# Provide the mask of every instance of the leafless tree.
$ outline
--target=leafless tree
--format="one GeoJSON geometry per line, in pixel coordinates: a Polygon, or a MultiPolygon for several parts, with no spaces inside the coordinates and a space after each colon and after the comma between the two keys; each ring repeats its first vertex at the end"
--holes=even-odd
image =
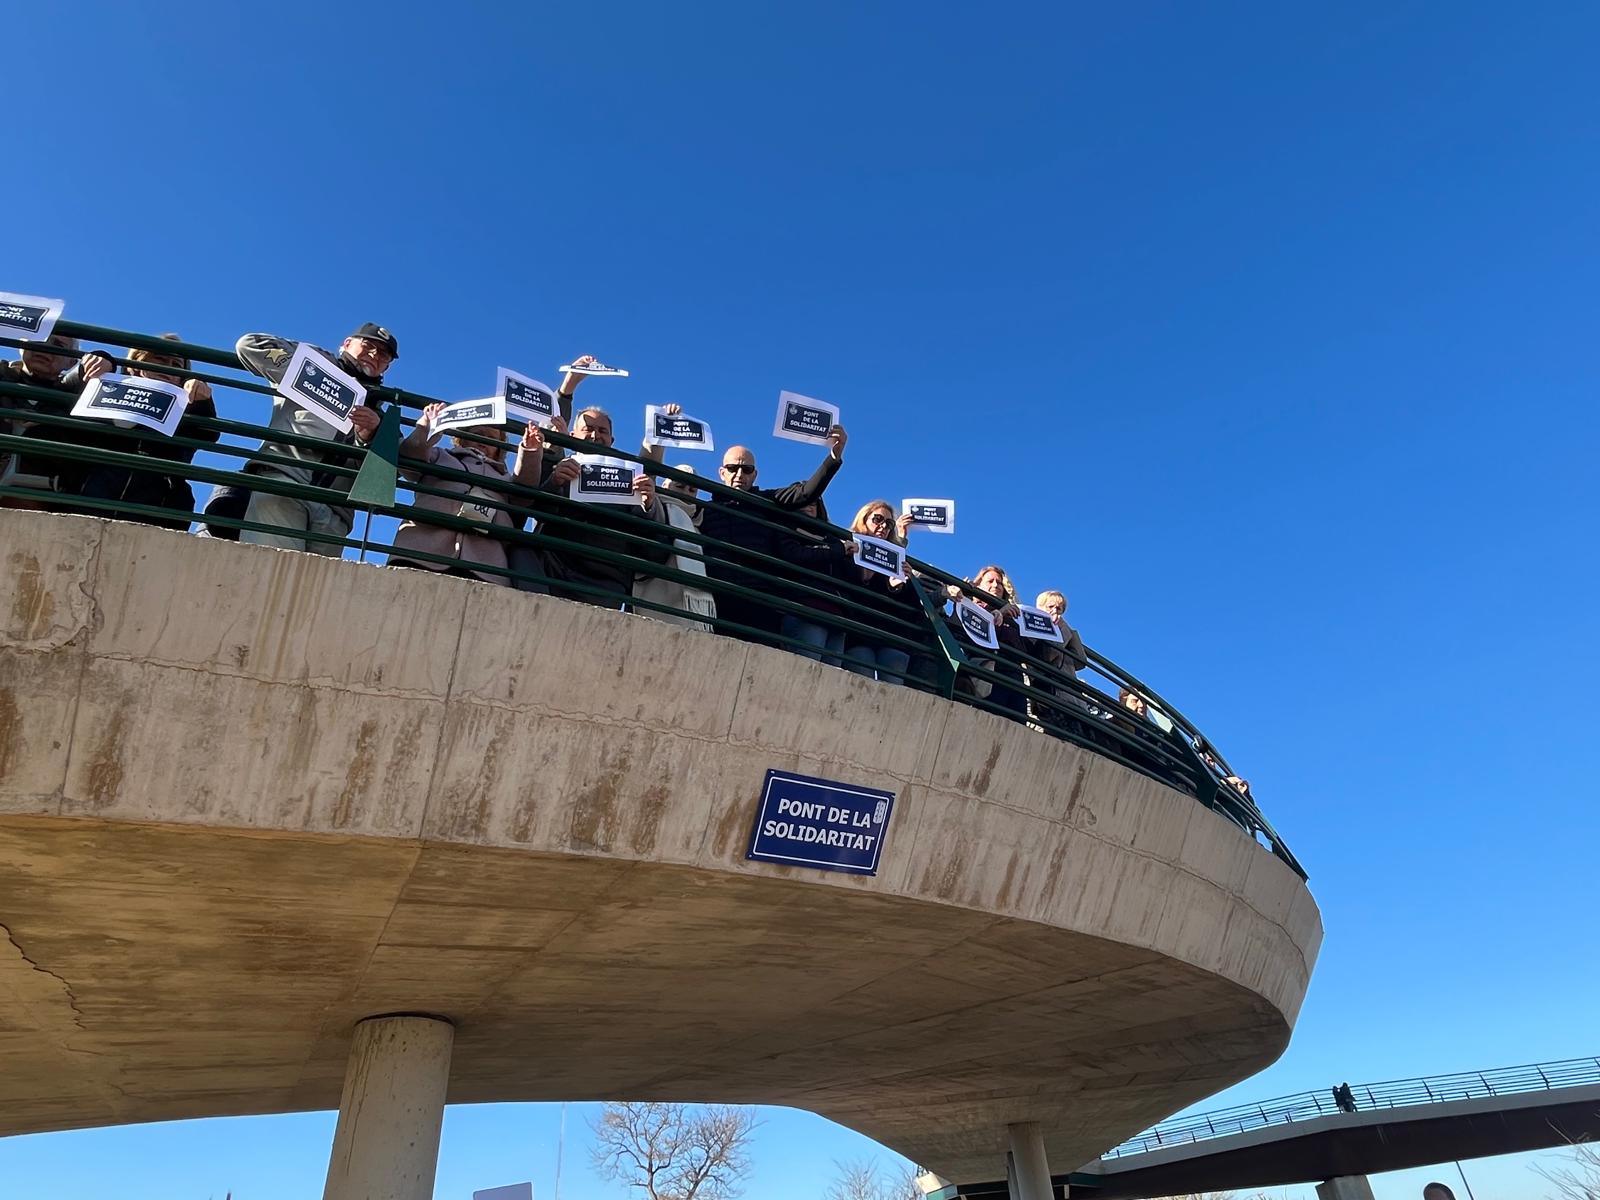
{"type": "Polygon", "coordinates": [[[824,1200],[920,1200],[921,1195],[915,1184],[915,1170],[908,1165],[898,1172],[881,1173],[877,1164],[867,1159],[860,1159],[847,1162],[835,1161],[836,1175],[825,1194],[824,1200]]]}
{"type": "Polygon", "coordinates": [[[646,1102],[638,1103],[608,1103],[591,1126],[596,1141],[591,1153],[595,1171],[604,1179],[623,1182],[650,1200],[728,1200],[739,1195],[741,1182],[750,1170],[748,1147],[757,1122],[752,1109],[646,1102]]]}
{"type": "Polygon", "coordinates": [[[1600,1200],[1600,1143],[1580,1142],[1569,1145],[1567,1156],[1556,1165],[1534,1163],[1531,1168],[1552,1187],[1548,1194],[1550,1200],[1600,1200]]]}

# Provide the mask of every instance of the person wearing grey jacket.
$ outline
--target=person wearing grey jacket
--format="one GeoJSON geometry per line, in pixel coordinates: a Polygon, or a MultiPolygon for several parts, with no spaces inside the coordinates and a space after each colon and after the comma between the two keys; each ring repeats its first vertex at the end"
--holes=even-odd
{"type": "Polygon", "coordinates": [[[460,518],[482,526],[485,532],[475,532],[429,523],[424,517],[406,517],[395,534],[388,564],[459,575],[502,586],[510,584],[507,575],[479,568],[507,568],[509,544],[487,532],[491,528],[510,530],[522,527],[526,512],[506,493],[505,484],[514,483],[531,488],[538,485],[545,443],[540,427],[531,423],[524,433],[512,468],[506,466],[503,427],[472,427],[470,432],[495,444],[457,438],[448,450],[436,444],[441,436],[431,427],[446,405],[435,403],[426,407],[411,434],[400,445],[400,476],[408,481],[449,495],[415,492],[413,507],[460,518]],[[407,552],[457,560],[450,564],[409,557],[407,552]],[[439,474],[432,467],[474,477],[472,482],[439,474]]]}
{"type": "MultiPolygon", "coordinates": [[[[353,525],[353,508],[254,489],[242,514],[245,520],[279,527],[274,531],[242,531],[239,541],[338,557],[344,549],[337,543],[295,535],[306,532],[344,538],[353,525]]],[[[364,405],[351,411],[352,429],[343,435],[320,417],[281,395],[274,394],[270,430],[359,446],[368,443],[378,427],[381,411],[378,401],[369,394],[364,405]]],[[[337,356],[314,346],[368,388],[379,387],[390,364],[398,357],[398,342],[387,328],[368,321],[343,340],[337,356]]],[[[345,457],[338,452],[267,440],[260,449],[294,463],[251,463],[244,469],[251,474],[312,486],[334,487],[338,477],[325,469],[325,463],[345,457]]],[[[235,346],[240,362],[249,370],[275,384],[280,382],[300,343],[268,334],[254,333],[243,335],[235,346]]],[[[239,515],[240,488],[219,487],[205,505],[207,514],[239,515]]],[[[228,536],[213,526],[212,536],[228,536]]]]}

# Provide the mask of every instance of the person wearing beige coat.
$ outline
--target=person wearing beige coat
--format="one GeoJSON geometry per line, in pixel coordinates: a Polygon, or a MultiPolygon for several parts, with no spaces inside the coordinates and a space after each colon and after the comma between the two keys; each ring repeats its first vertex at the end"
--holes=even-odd
{"type": "MultiPolygon", "coordinates": [[[[502,427],[474,426],[470,433],[488,441],[455,439],[449,450],[437,444],[441,435],[433,431],[431,424],[445,405],[427,405],[412,432],[401,444],[400,476],[407,482],[442,492],[416,491],[413,507],[471,521],[482,526],[508,530],[522,527],[526,514],[504,487],[511,482],[531,488],[537,485],[545,443],[540,428],[531,424],[522,437],[512,468],[505,465],[506,432],[502,427]],[[474,477],[472,481],[437,473],[441,469],[474,477]]],[[[507,568],[507,542],[489,534],[471,532],[430,522],[423,516],[405,518],[394,538],[388,565],[423,569],[463,576],[502,586],[510,584],[507,576],[485,568],[507,568]],[[452,563],[407,558],[407,552],[450,558],[452,563]]]]}

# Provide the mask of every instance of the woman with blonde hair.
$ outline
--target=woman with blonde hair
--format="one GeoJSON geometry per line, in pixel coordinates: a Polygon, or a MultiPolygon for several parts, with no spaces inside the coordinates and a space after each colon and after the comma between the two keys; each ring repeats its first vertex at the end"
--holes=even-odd
{"type": "MultiPolygon", "coordinates": [[[[965,597],[989,612],[994,619],[996,638],[1002,648],[1018,652],[1023,651],[1023,640],[1018,620],[1020,613],[1016,589],[1003,567],[991,564],[983,567],[968,581],[979,594],[972,594],[952,584],[946,591],[952,601],[965,597]]],[[[1015,689],[990,681],[970,678],[973,694],[987,698],[990,703],[1024,717],[1027,708],[1025,697],[1015,689]]],[[[974,659],[975,665],[983,666],[1001,677],[1022,683],[1023,675],[1016,661],[1002,657],[991,660],[974,659]]]]}
{"type": "MultiPolygon", "coordinates": [[[[864,613],[858,608],[847,609],[846,615],[863,623],[904,635],[909,633],[900,622],[921,620],[920,601],[905,577],[892,578],[851,563],[846,573],[847,582],[857,583],[873,594],[869,600],[847,591],[845,599],[867,606],[864,613]]],[[[909,651],[869,636],[848,630],[844,641],[845,668],[896,686],[904,684],[910,661],[909,651]]],[[[851,531],[905,546],[911,517],[896,517],[894,508],[885,500],[870,501],[859,509],[850,527],[851,531]]]]}

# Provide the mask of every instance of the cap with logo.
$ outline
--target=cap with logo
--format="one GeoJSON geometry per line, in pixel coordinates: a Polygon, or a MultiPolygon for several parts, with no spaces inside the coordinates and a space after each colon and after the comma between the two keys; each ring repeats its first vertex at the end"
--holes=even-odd
{"type": "Polygon", "coordinates": [[[348,336],[354,338],[361,338],[379,343],[386,347],[392,358],[398,359],[398,343],[392,332],[377,323],[368,322],[363,324],[348,336]]]}

